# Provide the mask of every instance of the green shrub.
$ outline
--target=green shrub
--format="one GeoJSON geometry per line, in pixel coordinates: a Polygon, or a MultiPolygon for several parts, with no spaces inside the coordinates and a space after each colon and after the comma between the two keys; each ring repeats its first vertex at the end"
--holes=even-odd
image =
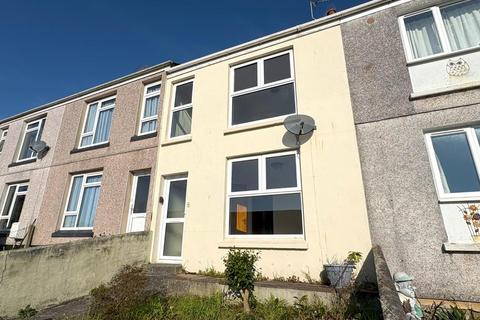
{"type": "Polygon", "coordinates": [[[142,267],[126,266],[106,285],[101,285],[90,292],[92,299],[89,313],[91,317],[98,319],[118,320],[129,319],[133,319],[129,313],[133,311],[137,312],[139,306],[144,306],[146,301],[149,301],[151,294],[147,292],[147,279],[142,267]]]}
{"type": "Polygon", "coordinates": [[[29,319],[36,315],[37,314],[37,310],[36,309],[31,307],[31,305],[27,305],[26,307],[20,310],[19,309],[18,316],[22,319],[29,319]]]}
{"type": "Polygon", "coordinates": [[[257,277],[257,272],[256,263],[259,259],[259,253],[247,250],[230,249],[223,261],[225,265],[225,277],[226,283],[230,291],[236,296],[242,299],[245,313],[250,313],[251,308],[251,304],[254,300],[253,296],[254,286],[254,282],[257,277]]]}

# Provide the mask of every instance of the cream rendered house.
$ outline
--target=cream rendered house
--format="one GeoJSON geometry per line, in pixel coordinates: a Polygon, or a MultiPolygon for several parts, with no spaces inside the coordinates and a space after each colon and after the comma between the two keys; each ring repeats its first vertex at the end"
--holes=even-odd
{"type": "Polygon", "coordinates": [[[187,271],[195,272],[208,268],[223,269],[222,258],[229,248],[249,248],[261,251],[260,267],[263,274],[270,277],[296,275],[303,278],[306,273],[317,279],[325,262],[337,259],[342,261],[349,251],[360,251],[366,255],[371,247],[368,223],[340,29],[338,25],[310,25],[304,28],[297,27],[172,68],[166,73],[164,106],[159,134],[160,138],[155,180],[152,228],[154,234],[151,262],[182,264],[187,271]],[[283,126],[284,119],[290,114],[304,114],[315,118],[317,128],[311,136],[303,138],[299,148],[283,126]]]}

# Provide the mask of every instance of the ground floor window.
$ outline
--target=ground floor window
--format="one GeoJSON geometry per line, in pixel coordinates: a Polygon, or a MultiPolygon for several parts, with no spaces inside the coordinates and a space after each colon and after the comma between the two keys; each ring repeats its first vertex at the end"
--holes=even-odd
{"type": "Polygon", "coordinates": [[[94,222],[100,194],[100,190],[102,178],[102,173],[97,172],[95,173],[81,174],[72,176],[70,190],[62,223],[62,229],[66,230],[71,229],[92,229],[94,222]]]}
{"type": "Polygon", "coordinates": [[[0,230],[9,230],[12,226],[12,224],[18,222],[22,211],[28,189],[28,184],[12,184],[7,186],[7,190],[4,199],[4,201],[0,217],[0,230]]]}
{"type": "Polygon", "coordinates": [[[439,197],[439,200],[460,200],[480,199],[480,178],[479,174],[480,164],[480,148],[479,144],[480,128],[472,127],[458,129],[440,132],[430,133],[426,135],[428,148],[430,159],[439,197]]]}
{"type": "Polygon", "coordinates": [[[234,236],[239,235],[303,235],[302,199],[299,164],[299,154],[295,151],[281,153],[270,154],[230,160],[228,164],[228,173],[229,179],[228,183],[227,206],[228,235],[234,236]]]}

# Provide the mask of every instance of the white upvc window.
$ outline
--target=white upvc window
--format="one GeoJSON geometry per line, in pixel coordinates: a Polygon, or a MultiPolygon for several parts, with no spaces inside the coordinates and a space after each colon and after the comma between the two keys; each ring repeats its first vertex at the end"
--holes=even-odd
{"type": "Polygon", "coordinates": [[[12,184],[8,185],[3,203],[2,210],[0,214],[0,230],[9,230],[13,224],[19,221],[28,189],[28,184],[23,183],[21,184],[12,184]]]}
{"type": "Polygon", "coordinates": [[[157,131],[158,112],[160,101],[161,82],[156,82],[145,86],[143,99],[142,104],[141,116],[138,135],[143,135],[153,133],[157,131]]]}
{"type": "Polygon", "coordinates": [[[479,145],[480,133],[480,127],[468,127],[459,129],[445,131],[425,134],[426,143],[433,174],[438,195],[440,201],[469,201],[480,200],[480,149],[479,145]]]}
{"type": "Polygon", "coordinates": [[[30,147],[33,143],[40,140],[41,138],[46,119],[42,117],[42,119],[37,120],[26,123],[26,127],[22,139],[21,147],[19,151],[17,161],[20,162],[29,160],[37,158],[37,153],[30,147]]]}
{"type": "Polygon", "coordinates": [[[93,173],[72,175],[70,187],[64,214],[62,221],[62,230],[91,230],[93,226],[100,194],[101,183],[102,179],[102,172],[97,172],[93,173]]]}
{"type": "Polygon", "coordinates": [[[83,148],[97,145],[106,144],[109,140],[113,114],[115,106],[116,97],[114,96],[96,101],[88,105],[82,132],[80,139],[79,148],[83,148]]]}
{"type": "Polygon", "coordinates": [[[469,49],[476,47],[480,47],[480,0],[467,0],[449,4],[444,6],[435,6],[422,11],[400,17],[399,20],[402,37],[408,61],[414,61],[469,49]]]}
{"type": "Polygon", "coordinates": [[[303,238],[303,229],[302,196],[299,157],[298,151],[287,152],[255,156],[229,160],[228,167],[226,237],[237,238],[303,238]]]}
{"type": "Polygon", "coordinates": [[[251,61],[232,67],[230,71],[230,95],[229,126],[236,126],[246,124],[250,124],[283,118],[296,112],[295,80],[294,71],[293,50],[286,51],[251,61]]]}
{"type": "Polygon", "coordinates": [[[193,97],[193,88],[194,84],[193,80],[188,80],[186,81],[175,84],[173,88],[173,95],[170,118],[169,133],[169,138],[174,138],[187,136],[191,134],[192,117],[193,107],[192,101],[193,97]]]}
{"type": "Polygon", "coordinates": [[[2,129],[0,132],[0,154],[3,150],[3,149],[6,139],[8,133],[8,129],[2,129]]]}

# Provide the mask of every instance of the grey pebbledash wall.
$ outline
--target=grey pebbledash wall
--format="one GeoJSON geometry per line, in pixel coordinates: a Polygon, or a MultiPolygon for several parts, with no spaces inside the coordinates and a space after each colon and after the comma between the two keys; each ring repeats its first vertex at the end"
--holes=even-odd
{"type": "Polygon", "coordinates": [[[76,241],[68,243],[25,249],[0,252],[0,316],[15,316],[19,310],[29,304],[33,307],[39,309],[87,295],[89,291],[102,283],[108,282],[117,271],[124,265],[148,263],[150,237],[150,233],[143,232],[141,233],[134,233],[76,241]]]}
{"type": "Polygon", "coordinates": [[[477,273],[480,262],[480,252],[447,253],[442,250],[442,245],[448,240],[441,214],[424,140],[424,130],[461,126],[480,122],[480,89],[474,89],[410,101],[409,97],[412,91],[397,19],[400,15],[446,1],[432,1],[416,0],[344,23],[342,27],[342,33],[363,176],[373,245],[381,245],[387,262],[392,272],[404,271],[414,276],[419,296],[425,298],[450,299],[474,301],[480,301],[480,288],[472,276],[477,273]]]}

